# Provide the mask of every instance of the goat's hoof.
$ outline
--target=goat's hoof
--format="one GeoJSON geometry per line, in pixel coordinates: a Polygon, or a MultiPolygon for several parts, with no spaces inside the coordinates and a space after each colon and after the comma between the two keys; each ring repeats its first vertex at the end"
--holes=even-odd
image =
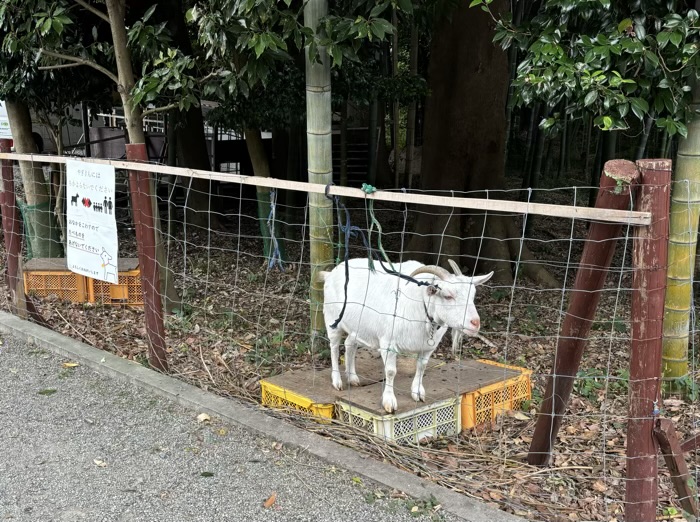
{"type": "Polygon", "coordinates": [[[383,407],[387,413],[392,413],[397,410],[398,406],[397,401],[393,394],[390,396],[386,396],[388,395],[383,396],[383,400],[382,403],[383,407]]]}
{"type": "Polygon", "coordinates": [[[337,390],[342,391],[343,389],[343,384],[342,379],[340,376],[339,372],[332,372],[332,386],[337,390]]]}
{"type": "Polygon", "coordinates": [[[418,402],[419,401],[423,402],[425,399],[425,390],[423,386],[422,385],[418,391],[412,391],[411,395],[414,401],[418,402]]]}
{"type": "Polygon", "coordinates": [[[353,386],[360,386],[360,381],[359,377],[355,374],[349,374],[347,378],[348,378],[348,383],[353,386]]]}

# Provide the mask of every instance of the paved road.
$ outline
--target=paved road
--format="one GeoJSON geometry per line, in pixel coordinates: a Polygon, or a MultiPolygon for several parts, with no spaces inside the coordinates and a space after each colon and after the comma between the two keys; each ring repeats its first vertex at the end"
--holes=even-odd
{"type": "MultiPolygon", "coordinates": [[[[200,424],[195,413],[134,386],[103,376],[85,367],[64,368],[65,359],[5,336],[0,347],[0,521],[43,522],[64,521],[119,522],[240,521],[416,521],[409,510],[410,501],[388,498],[390,493],[302,452],[286,448],[214,418],[200,424]],[[269,509],[262,505],[275,492],[277,498],[269,509]]],[[[457,520],[449,514],[443,520],[457,520]]]]}

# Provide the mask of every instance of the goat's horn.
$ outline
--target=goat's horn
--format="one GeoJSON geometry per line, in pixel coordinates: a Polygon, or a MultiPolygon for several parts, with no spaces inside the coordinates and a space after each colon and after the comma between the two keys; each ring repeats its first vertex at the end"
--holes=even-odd
{"type": "Polygon", "coordinates": [[[443,280],[447,280],[453,276],[445,269],[439,266],[433,265],[428,265],[419,268],[409,275],[410,277],[414,277],[420,274],[426,273],[434,275],[443,280]]]}
{"type": "Polygon", "coordinates": [[[461,270],[459,266],[454,260],[450,259],[448,259],[448,263],[449,263],[454,273],[454,275],[458,276],[462,276],[463,275],[461,270]]]}

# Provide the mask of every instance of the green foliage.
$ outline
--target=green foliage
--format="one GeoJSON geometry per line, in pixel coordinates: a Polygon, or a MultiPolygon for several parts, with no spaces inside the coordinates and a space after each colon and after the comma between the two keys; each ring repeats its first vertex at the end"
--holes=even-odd
{"type": "MultiPolygon", "coordinates": [[[[656,124],[671,135],[687,136],[686,124],[692,116],[689,109],[691,82],[697,74],[700,61],[700,26],[697,12],[684,6],[684,2],[664,2],[648,0],[637,0],[629,2],[611,2],[607,0],[544,0],[536,14],[518,26],[514,25],[509,14],[498,16],[492,13],[497,25],[494,41],[505,48],[516,45],[522,54],[514,82],[515,92],[514,105],[529,105],[539,101],[553,107],[563,104],[567,114],[581,115],[586,112],[594,114],[594,123],[603,130],[627,129],[631,118],[642,120],[648,115],[656,118],[656,124]]],[[[475,0],[470,3],[490,12],[490,0],[475,0]]],[[[549,128],[555,123],[550,119],[542,122],[542,128],[549,128]]]]}
{"type": "Polygon", "coordinates": [[[203,89],[203,94],[220,102],[220,110],[211,116],[219,123],[228,122],[227,127],[249,125],[268,129],[286,125],[304,116],[304,80],[303,57],[307,52],[312,60],[329,59],[333,68],[333,91],[336,107],[345,97],[360,105],[367,104],[377,92],[387,98],[396,96],[402,101],[413,99],[426,93],[425,81],[406,74],[390,79],[383,76],[380,71],[381,45],[395,31],[388,19],[393,7],[404,13],[413,13],[413,3],[409,0],[377,2],[368,0],[341,1],[332,4],[328,15],[322,19],[316,32],[302,24],[303,3],[287,0],[280,2],[269,0],[252,1],[204,0],[188,11],[186,19],[196,26],[199,44],[205,57],[218,72],[210,76],[203,89]]]}
{"type": "Polygon", "coordinates": [[[574,383],[574,390],[577,394],[590,400],[597,403],[600,394],[606,387],[607,382],[607,393],[614,395],[622,395],[627,394],[629,385],[629,371],[625,369],[618,371],[615,375],[611,376],[602,370],[595,368],[585,370],[579,370],[576,375],[576,379],[574,383]]]}
{"type": "MultiPolygon", "coordinates": [[[[60,108],[94,98],[90,92],[101,92],[100,101],[104,106],[108,88],[115,92],[115,59],[111,33],[106,22],[81,6],[67,0],[6,0],[0,10],[0,27],[2,31],[2,50],[0,57],[0,97],[20,97],[33,107],[40,106],[45,98],[61,98],[60,108]],[[77,68],[61,69],[69,64],[80,64],[77,68]],[[96,69],[105,74],[96,74],[96,69]]],[[[195,68],[194,59],[171,47],[171,39],[165,23],[153,24],[149,23],[157,4],[154,3],[140,19],[128,21],[127,40],[135,70],[141,70],[141,76],[132,93],[132,100],[137,104],[161,106],[174,106],[184,109],[197,102],[199,95],[199,72],[195,68]]],[[[104,9],[103,4],[96,4],[95,9],[104,9]]]]}
{"type": "Polygon", "coordinates": [[[693,402],[697,401],[700,397],[700,387],[691,374],[687,374],[679,379],[675,379],[671,381],[664,381],[663,386],[664,392],[668,394],[670,393],[677,394],[693,402]]]}
{"type": "Polygon", "coordinates": [[[245,357],[246,361],[259,367],[269,368],[275,366],[275,364],[284,363],[308,353],[309,349],[305,342],[293,342],[286,337],[284,330],[280,330],[272,334],[266,334],[259,337],[255,340],[255,345],[254,349],[246,352],[245,357]]]}

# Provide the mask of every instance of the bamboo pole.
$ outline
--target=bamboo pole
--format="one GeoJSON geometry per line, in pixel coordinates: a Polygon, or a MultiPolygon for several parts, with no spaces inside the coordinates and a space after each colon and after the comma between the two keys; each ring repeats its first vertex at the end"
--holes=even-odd
{"type": "MultiPolygon", "coordinates": [[[[328,185],[332,182],[332,133],[330,67],[329,57],[325,47],[318,46],[319,55],[318,60],[309,55],[308,45],[306,51],[307,158],[309,182],[328,185]]],[[[311,276],[310,287],[311,336],[312,342],[324,332],[323,312],[323,284],[318,278],[318,273],[331,267],[333,263],[333,213],[332,202],[322,194],[314,193],[309,196],[310,251],[311,276]]],[[[304,25],[316,32],[319,21],[327,15],[328,9],[327,0],[308,0],[304,8],[304,25]]]]}
{"type": "MultiPolygon", "coordinates": [[[[688,125],[688,137],[680,141],[677,157],[676,173],[671,196],[669,244],[669,267],[667,277],[667,289],[664,307],[663,343],[662,366],[664,380],[670,383],[672,389],[680,388],[673,385],[688,374],[688,352],[694,269],[700,213],[700,119],[695,118],[688,125]]],[[[696,86],[694,91],[693,111],[700,109],[700,87],[696,86]]]]}
{"type": "Polygon", "coordinates": [[[651,225],[635,229],[633,258],[632,331],[631,338],[629,392],[629,408],[627,428],[627,469],[625,503],[625,520],[639,522],[655,522],[658,499],[658,443],[653,435],[654,423],[660,408],[661,361],[663,326],[663,311],[668,253],[669,202],[671,175],[671,162],[663,160],[643,160],[636,163],[641,171],[642,181],[637,200],[637,206],[653,213],[654,218],[651,225]]]}

